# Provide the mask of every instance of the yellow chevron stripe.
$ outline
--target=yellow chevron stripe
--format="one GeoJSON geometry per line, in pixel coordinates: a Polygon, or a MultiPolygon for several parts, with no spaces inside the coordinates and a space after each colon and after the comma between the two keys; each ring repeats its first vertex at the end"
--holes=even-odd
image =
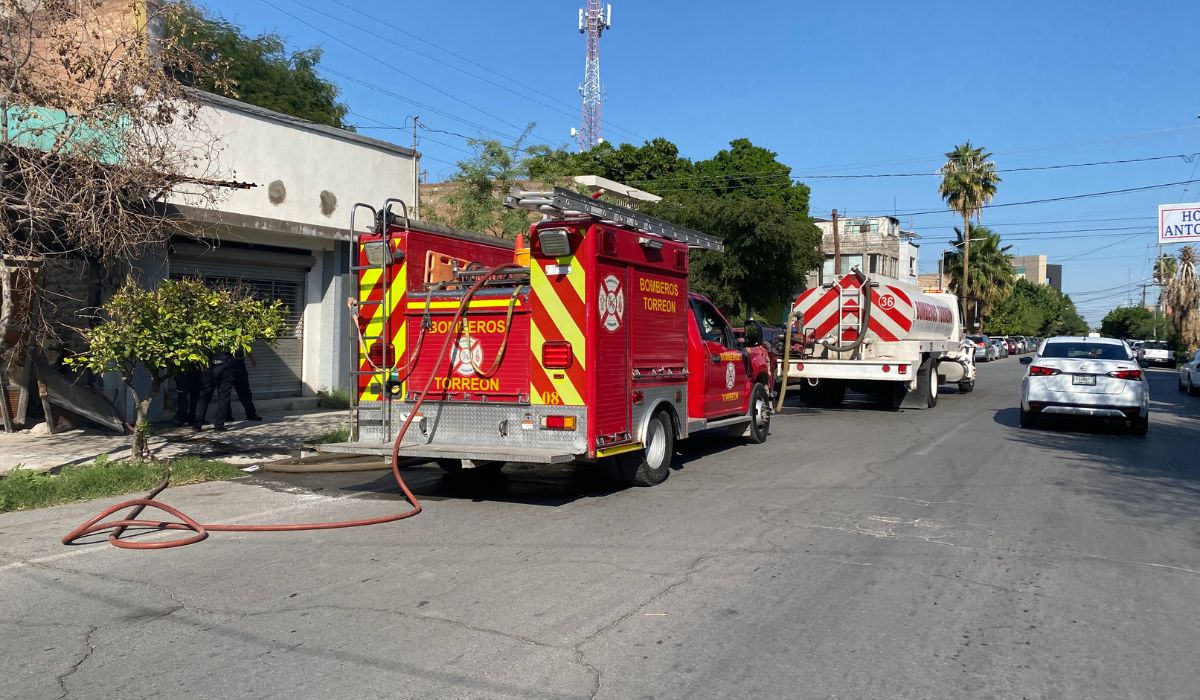
{"type": "MultiPolygon", "coordinates": [[[[564,405],[583,405],[583,398],[563,370],[546,369],[542,367],[544,371],[564,405]],[[556,374],[564,375],[561,379],[555,379],[556,374]]],[[[543,335],[537,324],[531,322],[531,347],[536,348],[535,355],[539,364],[541,361],[541,349],[545,342],[543,335]]],[[[544,403],[535,391],[531,391],[531,398],[534,403],[544,403]]]]}
{"type": "MultiPolygon", "coordinates": [[[[573,348],[579,348],[577,358],[581,366],[586,367],[584,347],[586,348],[585,340],[579,323],[569,314],[558,295],[554,285],[548,279],[539,265],[534,265],[531,279],[533,290],[553,321],[565,340],[571,343],[573,348]]],[[[538,355],[540,359],[540,345],[538,355]]]]}
{"type": "Polygon", "coordinates": [[[580,300],[586,304],[585,280],[586,274],[584,267],[580,264],[576,264],[576,258],[572,256],[557,259],[559,264],[568,266],[570,270],[567,279],[575,290],[578,295],[580,300]]]}

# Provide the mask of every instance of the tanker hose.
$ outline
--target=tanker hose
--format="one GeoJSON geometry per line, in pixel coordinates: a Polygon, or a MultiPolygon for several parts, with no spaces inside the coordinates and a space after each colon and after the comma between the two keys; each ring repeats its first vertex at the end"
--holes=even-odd
{"type": "Polygon", "coordinates": [[[860,359],[860,349],[865,340],[868,328],[872,305],[870,279],[856,267],[853,271],[860,283],[861,289],[865,290],[864,299],[857,337],[853,342],[847,345],[836,345],[824,340],[820,341],[821,345],[830,351],[838,353],[853,352],[852,359],[860,359]]]}
{"type": "MultiPolygon", "coordinates": [[[[156,498],[169,485],[170,469],[164,465],[164,475],[160,483],[143,498],[127,500],[109,507],[62,537],[63,544],[70,545],[89,535],[106,532],[111,545],[126,549],[164,549],[194,544],[207,538],[210,532],[270,532],[338,529],[388,523],[410,518],[422,512],[422,505],[406,484],[400,472],[399,453],[404,436],[425,399],[438,373],[432,371],[426,384],[396,435],[391,450],[391,469],[400,491],[412,507],[399,513],[371,518],[335,521],[283,524],[203,524],[156,498]],[[186,531],[193,534],[178,539],[154,541],[127,541],[120,537],[130,527],[141,529],[186,531]],[[178,521],[167,521],[137,518],[148,507],[152,507],[174,516],[178,521]],[[122,519],[104,522],[108,516],[127,508],[133,509],[122,519]]],[[[450,327],[454,327],[462,318],[471,299],[487,280],[499,274],[506,274],[521,267],[507,264],[491,269],[479,277],[463,296],[450,327]]],[[[440,366],[447,356],[453,335],[448,332],[434,366],[440,366]]]]}
{"type": "Polygon", "coordinates": [[[781,413],[782,411],[788,385],[790,369],[790,357],[792,328],[795,321],[795,313],[793,308],[788,315],[785,332],[784,352],[782,357],[781,376],[780,380],[781,384],[775,410],[776,413],[781,413]]]}

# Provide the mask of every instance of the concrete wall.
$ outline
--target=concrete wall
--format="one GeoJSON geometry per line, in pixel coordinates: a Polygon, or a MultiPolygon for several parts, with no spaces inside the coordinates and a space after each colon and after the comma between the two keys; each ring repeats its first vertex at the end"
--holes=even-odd
{"type": "MultiPolygon", "coordinates": [[[[304,235],[327,236],[332,232],[323,229],[348,230],[352,204],[361,201],[377,207],[389,196],[412,201],[415,192],[414,159],[411,150],[344,131],[318,125],[210,95],[203,95],[200,117],[202,131],[182,133],[181,140],[210,158],[200,161],[195,174],[203,177],[254,183],[254,188],[226,191],[217,207],[221,212],[249,217],[286,221],[298,225],[304,235]],[[211,136],[220,141],[211,151],[206,143],[211,136]]],[[[198,206],[202,204],[195,196],[174,198],[176,204],[198,206]]]]}
{"type": "Polygon", "coordinates": [[[1047,260],[1045,255],[1030,255],[1026,256],[1013,256],[1011,262],[1018,278],[1023,278],[1034,284],[1047,284],[1047,260]]]}

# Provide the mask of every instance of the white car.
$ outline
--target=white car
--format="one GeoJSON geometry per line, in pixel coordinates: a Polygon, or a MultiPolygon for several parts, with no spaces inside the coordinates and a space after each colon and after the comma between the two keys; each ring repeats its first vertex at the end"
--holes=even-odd
{"type": "Polygon", "coordinates": [[[1056,337],[1045,340],[1034,357],[1022,357],[1020,363],[1029,366],[1022,383],[1020,414],[1020,423],[1023,428],[1035,428],[1039,416],[1045,414],[1077,416],[1125,420],[1134,434],[1142,437],[1147,434],[1149,421],[1149,387],[1147,378],[1125,343],[1119,339],[1083,337],[1056,337]]]}
{"type": "Polygon", "coordinates": [[[1174,351],[1168,342],[1151,340],[1145,342],[1137,353],[1137,358],[1142,366],[1152,365],[1175,367],[1175,360],[1174,351]]]}
{"type": "Polygon", "coordinates": [[[1181,365],[1179,371],[1179,390],[1194,396],[1200,394],[1200,350],[1198,350],[1189,360],[1181,365]]]}

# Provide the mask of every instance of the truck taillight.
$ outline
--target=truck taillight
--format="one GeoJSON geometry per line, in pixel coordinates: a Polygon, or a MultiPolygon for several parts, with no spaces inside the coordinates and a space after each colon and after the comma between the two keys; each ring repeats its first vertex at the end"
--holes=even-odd
{"type": "Polygon", "coordinates": [[[547,415],[541,417],[541,428],[545,430],[557,430],[572,431],[576,430],[576,417],[567,415],[547,415]]]}
{"type": "Polygon", "coordinates": [[[1132,369],[1120,370],[1107,373],[1109,377],[1128,380],[1140,380],[1142,377],[1142,373],[1140,370],[1132,369]]]}
{"type": "Polygon", "coordinates": [[[1061,373],[1059,369],[1035,365],[1031,365],[1029,371],[1029,376],[1049,376],[1061,373]]]}
{"type": "Polygon", "coordinates": [[[543,344],[542,351],[542,366],[548,369],[566,369],[570,367],[573,360],[571,344],[566,341],[548,341],[543,344]]]}

